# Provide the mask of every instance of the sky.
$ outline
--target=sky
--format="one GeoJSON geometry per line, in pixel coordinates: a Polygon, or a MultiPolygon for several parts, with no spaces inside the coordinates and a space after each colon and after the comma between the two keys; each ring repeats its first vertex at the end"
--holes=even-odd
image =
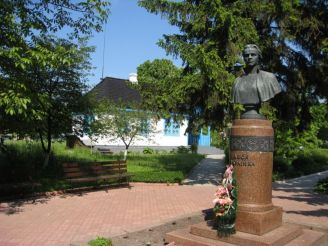
{"type": "Polygon", "coordinates": [[[111,0],[111,13],[109,16],[105,31],[101,33],[95,33],[91,39],[89,44],[96,47],[96,51],[92,55],[92,65],[96,68],[92,71],[94,75],[89,77],[89,85],[93,86],[101,81],[102,75],[102,68],[104,64],[103,76],[106,77],[112,77],[124,79],[128,79],[129,73],[136,73],[138,66],[148,60],[152,61],[157,58],[161,59],[164,58],[172,60],[177,66],[181,65],[181,61],[175,59],[171,56],[166,56],[166,52],[156,44],[163,34],[179,33],[178,28],[172,26],[164,19],[159,15],[149,13],[143,8],[139,7],[136,0],[111,0]],[[104,50],[104,38],[106,41],[104,50]],[[104,62],[103,64],[103,53],[104,55],[104,62]]]}

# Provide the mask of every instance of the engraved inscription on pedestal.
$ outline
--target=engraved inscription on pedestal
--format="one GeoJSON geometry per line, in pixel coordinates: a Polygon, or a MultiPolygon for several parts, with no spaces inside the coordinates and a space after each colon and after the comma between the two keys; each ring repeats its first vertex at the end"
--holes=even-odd
{"type": "Polygon", "coordinates": [[[251,167],[255,166],[255,163],[251,160],[250,160],[248,155],[247,152],[242,152],[240,153],[232,153],[231,156],[231,164],[234,166],[247,167],[251,167]]]}
{"type": "Polygon", "coordinates": [[[231,136],[230,139],[230,150],[233,151],[242,151],[261,152],[273,152],[274,150],[274,140],[273,136],[231,136]]]}

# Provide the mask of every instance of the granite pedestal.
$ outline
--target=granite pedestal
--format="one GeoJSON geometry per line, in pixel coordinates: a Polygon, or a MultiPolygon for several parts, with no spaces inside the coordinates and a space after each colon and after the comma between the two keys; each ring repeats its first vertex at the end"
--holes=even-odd
{"type": "Polygon", "coordinates": [[[282,208],[272,205],[272,174],[274,142],[274,134],[271,122],[267,120],[259,119],[241,119],[239,120],[234,120],[230,134],[230,163],[233,164],[236,176],[238,195],[238,204],[236,221],[235,225],[237,233],[228,237],[219,237],[216,230],[209,221],[194,225],[188,228],[171,232],[166,235],[167,242],[174,242],[178,245],[193,246],[237,245],[248,246],[272,245],[277,246],[287,245],[291,246],[308,245],[328,245],[327,234],[303,229],[299,226],[282,224],[282,208]]]}
{"type": "Polygon", "coordinates": [[[242,119],[240,120],[234,120],[231,130],[230,137],[230,163],[234,165],[234,169],[236,176],[238,191],[238,204],[236,224],[237,231],[260,235],[270,231],[282,225],[282,208],[273,206],[272,201],[272,171],[273,161],[274,139],[274,134],[271,122],[267,120],[251,119],[242,119]]]}

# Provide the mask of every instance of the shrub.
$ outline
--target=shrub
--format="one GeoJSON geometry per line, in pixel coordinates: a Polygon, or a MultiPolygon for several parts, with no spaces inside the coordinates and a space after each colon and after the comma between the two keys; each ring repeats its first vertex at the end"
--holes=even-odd
{"type": "Polygon", "coordinates": [[[288,172],[290,166],[288,160],[286,158],[279,156],[275,157],[274,156],[273,165],[273,172],[284,173],[288,172]]]}
{"type": "Polygon", "coordinates": [[[225,163],[226,165],[230,163],[230,150],[229,146],[226,146],[224,149],[225,159],[225,163]]]}
{"type": "Polygon", "coordinates": [[[292,165],[294,169],[298,171],[302,174],[306,174],[305,175],[318,171],[318,167],[314,160],[309,156],[301,155],[299,155],[296,159],[292,161],[292,165]]]}
{"type": "Polygon", "coordinates": [[[97,237],[97,239],[92,240],[88,242],[88,245],[93,246],[111,246],[113,245],[111,240],[109,239],[107,239],[103,237],[97,237]]]}
{"type": "Polygon", "coordinates": [[[190,149],[184,146],[179,146],[177,149],[177,153],[182,154],[189,153],[190,149]]]}
{"type": "Polygon", "coordinates": [[[320,180],[319,180],[315,187],[315,191],[326,194],[328,194],[328,177],[325,178],[320,180]]]}
{"type": "Polygon", "coordinates": [[[147,147],[143,149],[143,154],[154,154],[154,150],[148,147],[147,147]]]}
{"type": "Polygon", "coordinates": [[[305,175],[317,172],[323,171],[328,169],[328,150],[324,149],[314,149],[316,150],[311,150],[305,151],[301,155],[300,153],[294,161],[293,159],[292,165],[294,169],[302,174],[306,174],[305,175]]]}
{"type": "Polygon", "coordinates": [[[328,150],[326,149],[315,149],[311,151],[311,155],[314,161],[321,164],[321,166],[325,167],[327,170],[328,166],[328,150]]]}
{"type": "Polygon", "coordinates": [[[198,149],[198,145],[196,144],[192,144],[190,147],[190,149],[191,153],[195,153],[193,154],[197,153],[198,149]]]}

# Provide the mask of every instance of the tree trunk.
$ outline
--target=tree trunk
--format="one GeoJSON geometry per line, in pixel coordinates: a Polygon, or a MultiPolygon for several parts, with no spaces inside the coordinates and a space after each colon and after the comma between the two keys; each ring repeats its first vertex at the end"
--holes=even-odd
{"type": "Polygon", "coordinates": [[[50,157],[50,153],[45,153],[45,156],[43,164],[43,168],[46,168],[48,166],[50,157]]]}
{"type": "Polygon", "coordinates": [[[43,168],[47,167],[49,163],[50,156],[52,144],[51,140],[52,140],[51,134],[52,132],[52,123],[50,115],[48,115],[47,124],[47,146],[45,146],[45,143],[42,134],[41,130],[39,133],[39,134],[42,146],[43,149],[45,153],[45,157],[43,165],[43,168]]]}
{"type": "Polygon", "coordinates": [[[7,153],[7,149],[4,143],[4,138],[2,134],[0,134],[0,152],[4,153],[5,155],[7,153]]]}
{"type": "Polygon", "coordinates": [[[124,151],[124,153],[123,160],[126,161],[127,159],[128,151],[127,147],[124,151]]]}
{"type": "Polygon", "coordinates": [[[45,156],[43,164],[43,168],[47,167],[49,163],[51,148],[51,140],[50,138],[50,142],[48,138],[48,142],[46,147],[43,139],[42,134],[43,133],[39,133],[40,138],[43,150],[45,154],[45,156]]]}

